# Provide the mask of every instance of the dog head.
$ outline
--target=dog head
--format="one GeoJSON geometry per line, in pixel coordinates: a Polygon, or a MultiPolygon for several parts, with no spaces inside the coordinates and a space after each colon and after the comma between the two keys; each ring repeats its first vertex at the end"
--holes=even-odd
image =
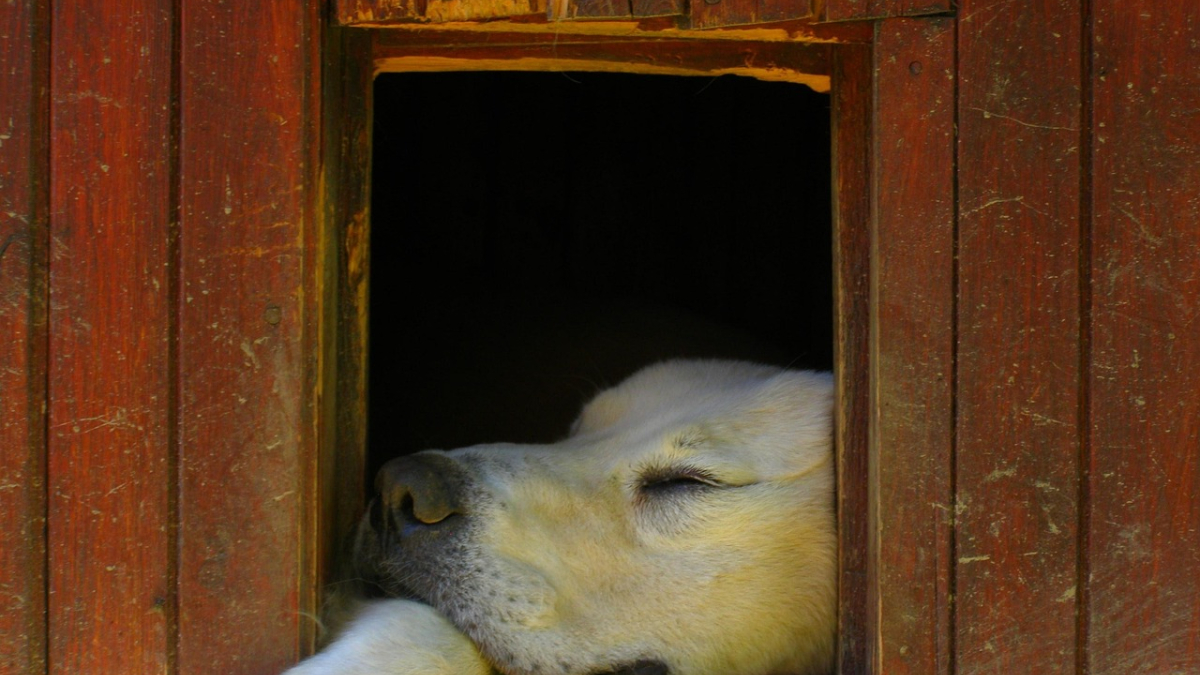
{"type": "Polygon", "coordinates": [[[732,362],[676,361],[648,368],[588,403],[567,439],[552,445],[484,445],[446,452],[426,451],[388,463],[377,477],[378,496],[360,527],[356,555],[362,572],[392,595],[415,598],[438,609],[473,640],[495,667],[509,675],[639,673],[760,675],[827,672],[832,664],[836,600],[831,433],[832,389],[829,376],[732,362]]]}

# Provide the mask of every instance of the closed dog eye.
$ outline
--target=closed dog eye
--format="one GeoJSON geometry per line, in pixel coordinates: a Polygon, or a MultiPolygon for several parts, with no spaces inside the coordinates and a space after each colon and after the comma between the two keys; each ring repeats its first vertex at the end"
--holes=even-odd
{"type": "Polygon", "coordinates": [[[720,488],[728,487],[709,472],[695,467],[686,466],[682,467],[659,467],[643,471],[637,482],[637,494],[652,498],[683,494],[720,488]]]}

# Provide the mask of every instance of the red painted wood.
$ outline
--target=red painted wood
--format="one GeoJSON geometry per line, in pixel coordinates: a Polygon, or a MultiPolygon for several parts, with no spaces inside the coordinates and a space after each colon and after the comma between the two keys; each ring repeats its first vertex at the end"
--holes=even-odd
{"type": "Polygon", "coordinates": [[[1080,7],[1077,3],[1007,4],[992,1],[964,0],[959,7],[959,334],[957,479],[956,664],[964,672],[1074,672],[1076,657],[1080,371],[1080,182],[1081,178],[1080,7]]]}
{"type": "Polygon", "coordinates": [[[216,0],[183,0],[181,44],[181,136],[179,488],[179,669],[185,673],[270,673],[293,661],[311,642],[315,600],[316,444],[320,434],[316,414],[319,251],[323,245],[316,229],[316,123],[320,110],[318,4],[227,3],[216,0]]]}
{"type": "Polygon", "coordinates": [[[869,379],[869,316],[871,139],[873,64],[869,45],[853,45],[833,51],[832,95],[834,206],[835,371],[838,395],[836,433],[838,457],[839,623],[838,672],[848,674],[867,673],[867,655],[871,645],[868,632],[867,578],[869,549],[868,436],[865,421],[870,418],[869,379]]]}
{"type": "Polygon", "coordinates": [[[172,3],[83,0],[52,14],[52,56],[50,184],[48,483],[49,515],[49,660],[51,673],[165,673],[169,661],[171,621],[169,490],[170,478],[170,246],[172,166],[171,98],[172,82],[172,3]]]}
{"type": "Polygon", "coordinates": [[[1094,2],[1092,151],[1094,156],[1091,259],[1093,338],[1090,419],[1089,595],[1086,663],[1090,673],[1200,673],[1200,347],[1196,320],[1200,305],[1200,130],[1195,112],[1200,108],[1200,23],[1189,3],[1124,3],[1102,0],[1094,2]]]}
{"type": "Polygon", "coordinates": [[[839,21],[873,19],[892,17],[918,16],[952,12],[955,6],[954,0],[824,0],[822,19],[828,21],[839,21]]]}
{"type": "Polygon", "coordinates": [[[895,19],[880,23],[875,48],[874,157],[871,172],[873,206],[871,233],[871,402],[869,472],[871,554],[869,560],[868,633],[873,639],[871,673],[949,674],[950,599],[952,500],[952,416],[954,272],[953,172],[954,28],[952,21],[895,19]]]}
{"type": "Polygon", "coordinates": [[[0,82],[0,186],[0,449],[0,513],[4,513],[5,525],[0,531],[0,674],[29,675],[45,673],[45,488],[44,483],[45,457],[44,412],[46,353],[46,282],[45,275],[47,183],[45,104],[49,80],[46,39],[48,16],[44,2],[28,1],[0,5],[0,82]]]}

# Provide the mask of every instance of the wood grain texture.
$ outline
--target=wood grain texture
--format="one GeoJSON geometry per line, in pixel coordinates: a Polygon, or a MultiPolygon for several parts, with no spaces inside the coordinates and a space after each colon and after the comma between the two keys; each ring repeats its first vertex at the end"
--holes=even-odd
{"type": "Polygon", "coordinates": [[[953,141],[954,37],[952,21],[895,19],[879,24],[875,49],[874,158],[871,173],[873,204],[871,238],[871,404],[869,470],[871,555],[868,562],[870,620],[868,633],[874,639],[872,673],[949,674],[950,586],[951,564],[954,334],[954,145],[953,141]]]}
{"type": "Polygon", "coordinates": [[[382,32],[376,35],[374,54],[377,69],[382,71],[451,70],[601,70],[615,72],[663,73],[677,75],[714,75],[733,73],[769,80],[802,82],[819,91],[828,89],[831,46],[826,44],[791,44],[778,42],[671,40],[598,40],[594,38],[568,37],[556,42],[530,36],[528,44],[492,45],[476,41],[435,50],[424,44],[413,45],[382,32]]]}
{"type": "Polygon", "coordinates": [[[327,547],[319,558],[323,568],[318,577],[323,584],[343,580],[336,566],[340,545],[348,539],[364,507],[367,439],[367,392],[370,223],[370,194],[371,190],[373,83],[370,34],[358,29],[333,29],[327,31],[324,55],[323,152],[322,180],[325,238],[324,287],[333,291],[324,299],[322,396],[333,403],[321,406],[324,415],[320,481],[323,511],[319,541],[327,547]]]}
{"type": "Polygon", "coordinates": [[[315,598],[316,444],[321,435],[315,407],[319,362],[319,269],[315,178],[319,153],[314,123],[319,117],[319,4],[227,3],[216,0],[183,0],[181,46],[180,302],[179,613],[178,664],[181,673],[275,673],[312,645],[315,598]]]}
{"type": "Polygon", "coordinates": [[[0,449],[0,513],[4,513],[5,525],[0,531],[0,673],[7,675],[40,675],[45,673],[45,484],[45,417],[43,409],[46,385],[46,255],[48,170],[46,158],[46,100],[49,82],[47,50],[48,16],[46,3],[31,0],[0,5],[0,93],[0,189],[0,449]]]}
{"type": "Polygon", "coordinates": [[[686,6],[682,0],[632,0],[632,15],[637,18],[650,17],[679,16],[685,13],[686,6]]]}
{"type": "Polygon", "coordinates": [[[863,422],[870,418],[869,365],[870,184],[872,161],[873,64],[870,46],[856,45],[836,49],[833,58],[831,109],[833,140],[835,324],[834,369],[837,380],[836,436],[838,488],[839,584],[838,673],[852,674],[867,673],[867,657],[871,644],[868,632],[867,577],[869,549],[868,492],[868,425],[863,422]]]}
{"type": "Polygon", "coordinates": [[[1081,179],[1080,4],[1065,1],[1023,6],[990,0],[966,0],[959,5],[959,331],[957,483],[956,662],[959,672],[1075,672],[1076,630],[1080,377],[1080,219],[1081,179]]]}
{"type": "Polygon", "coordinates": [[[1086,666],[1091,674],[1200,672],[1200,347],[1196,321],[1200,306],[1200,135],[1196,114],[1200,107],[1200,25],[1193,4],[1164,2],[1132,4],[1103,0],[1094,2],[1092,147],[1094,157],[1092,259],[1093,366],[1090,377],[1090,577],[1086,666]]]}
{"type": "Polygon", "coordinates": [[[821,19],[828,21],[840,21],[874,19],[893,17],[909,17],[952,12],[956,3],[951,0],[822,0],[823,6],[819,8],[821,19]]]}
{"type": "Polygon", "coordinates": [[[340,25],[351,25],[381,23],[399,20],[410,20],[423,15],[425,0],[332,0],[334,21],[340,25]]]}
{"type": "Polygon", "coordinates": [[[540,0],[425,0],[425,6],[422,15],[424,19],[433,22],[451,22],[485,20],[531,15],[545,15],[546,5],[540,0]]]}
{"type": "MultiPolygon", "coordinates": [[[[648,42],[656,39],[701,41],[709,43],[728,41],[843,44],[870,44],[875,36],[872,22],[848,22],[826,23],[816,22],[813,17],[758,26],[730,26],[701,31],[688,28],[676,17],[648,17],[630,20],[582,21],[562,21],[552,16],[528,16],[517,19],[466,24],[402,23],[375,29],[367,29],[377,41],[391,45],[424,46],[442,50],[480,43],[515,46],[570,41],[603,41],[615,44],[634,42],[648,42]]],[[[565,4],[558,8],[565,11],[565,4]]]]}
{"type": "Polygon", "coordinates": [[[170,412],[170,245],[172,214],[172,2],[84,1],[52,15],[50,302],[48,442],[49,658],[51,673],[161,673],[168,669],[171,627],[169,506],[170,412]]]}
{"type": "Polygon", "coordinates": [[[812,15],[811,0],[696,0],[690,3],[692,28],[710,28],[802,19],[812,15]]]}
{"type": "Polygon", "coordinates": [[[566,4],[565,14],[560,18],[631,18],[633,14],[631,0],[572,0],[566,4]]]}

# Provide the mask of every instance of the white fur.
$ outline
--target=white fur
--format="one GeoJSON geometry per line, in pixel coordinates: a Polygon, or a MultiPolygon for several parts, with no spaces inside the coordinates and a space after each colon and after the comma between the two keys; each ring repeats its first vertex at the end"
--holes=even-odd
{"type": "MultiPolygon", "coordinates": [[[[832,388],[829,376],[732,362],[678,361],[651,367],[595,398],[583,411],[570,438],[545,446],[488,445],[441,453],[471,477],[481,496],[472,509],[473,530],[433,593],[433,603],[455,625],[463,627],[489,661],[509,675],[557,673],[585,675],[650,658],[667,664],[672,675],[814,675],[831,671],[836,607],[831,428],[832,388]],[[644,488],[647,475],[681,468],[701,470],[720,485],[662,493],[644,488]]],[[[465,659],[462,637],[444,621],[423,618],[406,602],[369,612],[321,658],[328,666],[289,675],[349,675],[368,662],[376,673],[415,673],[443,650],[465,659]],[[394,662],[378,656],[393,631],[405,634],[394,662]],[[429,619],[434,633],[415,633],[413,625],[429,619]]]]}
{"type": "Polygon", "coordinates": [[[369,603],[329,648],[287,671],[286,675],[488,675],[490,669],[470,640],[451,625],[445,618],[430,607],[413,601],[393,599],[369,603]]]}

